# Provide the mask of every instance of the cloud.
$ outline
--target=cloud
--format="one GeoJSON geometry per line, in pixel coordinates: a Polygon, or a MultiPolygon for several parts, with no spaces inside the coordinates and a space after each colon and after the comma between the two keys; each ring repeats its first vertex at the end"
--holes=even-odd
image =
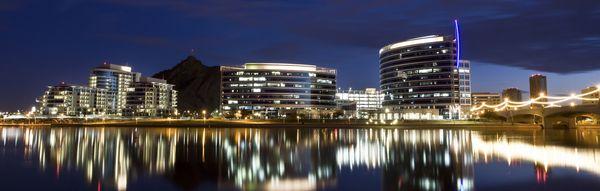
{"type": "MultiPolygon", "coordinates": [[[[289,40],[313,41],[314,49],[321,45],[338,46],[342,50],[346,47],[360,47],[373,49],[374,55],[381,46],[412,37],[434,34],[452,34],[452,20],[458,18],[462,25],[464,58],[526,69],[558,73],[574,73],[600,69],[600,64],[596,62],[600,46],[595,38],[600,30],[600,25],[594,24],[600,22],[600,5],[594,1],[535,1],[531,2],[515,1],[416,1],[410,2],[388,1],[308,1],[298,2],[246,1],[232,0],[193,2],[185,1],[164,1],[102,0],[103,3],[146,9],[150,8],[170,10],[191,18],[197,18],[221,20],[254,30],[269,30],[292,36],[289,40]]],[[[287,52],[265,47],[250,54],[286,56],[287,52]]]]}
{"type": "Polygon", "coordinates": [[[163,37],[157,36],[148,36],[136,34],[136,35],[114,34],[99,34],[100,37],[104,38],[118,42],[124,42],[137,45],[144,46],[152,47],[161,46],[170,46],[171,44],[169,40],[163,37]]]}

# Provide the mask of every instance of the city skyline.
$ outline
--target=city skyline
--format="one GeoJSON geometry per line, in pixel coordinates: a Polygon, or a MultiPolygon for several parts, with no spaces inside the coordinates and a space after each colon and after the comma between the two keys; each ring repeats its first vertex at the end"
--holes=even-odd
{"type": "Polygon", "coordinates": [[[420,3],[392,4],[362,3],[366,6],[313,3],[299,4],[291,2],[269,3],[252,2],[225,3],[205,2],[215,10],[206,10],[202,4],[190,3],[149,2],[138,4],[127,1],[91,1],[72,3],[66,1],[50,2],[8,1],[0,3],[0,15],[11,20],[0,19],[1,40],[0,51],[3,59],[1,80],[9,82],[0,102],[0,110],[26,109],[33,106],[36,96],[43,92],[43,87],[63,81],[83,85],[89,68],[105,61],[134,66],[144,73],[151,74],[173,66],[193,49],[197,57],[209,66],[226,65],[239,65],[246,62],[281,62],[304,63],[338,69],[339,86],[344,89],[350,87],[355,88],[378,87],[377,51],[381,46],[415,37],[433,34],[453,34],[453,20],[458,19],[462,24],[464,58],[472,61],[472,92],[499,92],[506,87],[517,87],[523,90],[528,90],[528,76],[537,72],[548,76],[548,94],[568,94],[599,83],[593,52],[600,48],[595,25],[588,25],[600,19],[600,7],[587,2],[569,3],[522,3],[512,7],[513,2],[491,3],[461,8],[461,3],[420,3]],[[328,19],[318,20],[303,17],[294,27],[287,22],[305,14],[314,14],[328,19]],[[426,6],[438,14],[421,14],[426,6]],[[389,11],[392,7],[420,14],[403,14],[401,10],[389,11]],[[538,23],[537,27],[526,27],[529,22],[538,23]],[[360,74],[366,77],[358,79],[352,77],[360,74]],[[552,55],[553,51],[561,51],[561,55],[552,55]],[[196,9],[207,13],[194,14],[196,9]],[[275,19],[268,15],[279,15],[275,19]],[[347,15],[351,20],[344,21],[347,15]]]}

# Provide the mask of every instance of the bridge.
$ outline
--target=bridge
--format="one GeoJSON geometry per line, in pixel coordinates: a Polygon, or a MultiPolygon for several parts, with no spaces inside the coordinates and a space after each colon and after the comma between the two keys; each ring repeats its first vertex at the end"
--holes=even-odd
{"type": "MultiPolygon", "coordinates": [[[[589,119],[592,121],[598,121],[600,118],[600,105],[596,104],[590,105],[580,105],[556,107],[538,107],[534,106],[529,108],[507,108],[494,112],[512,122],[530,122],[535,124],[539,124],[544,128],[576,128],[578,124],[577,121],[584,118],[589,119]]],[[[596,122],[592,124],[598,124],[596,122]]]]}
{"type": "Polygon", "coordinates": [[[497,114],[512,122],[531,122],[535,124],[539,124],[545,128],[576,128],[578,119],[583,118],[587,119],[588,124],[599,125],[598,120],[600,117],[600,98],[595,94],[600,93],[600,84],[594,90],[577,95],[572,93],[570,96],[549,96],[541,93],[537,98],[525,101],[513,101],[506,99],[502,103],[494,105],[487,105],[485,102],[471,109],[471,112],[484,111],[493,111],[497,114]],[[575,105],[575,101],[591,101],[592,104],[575,105]],[[570,106],[560,106],[560,104],[562,104],[570,102],[570,106]]]}

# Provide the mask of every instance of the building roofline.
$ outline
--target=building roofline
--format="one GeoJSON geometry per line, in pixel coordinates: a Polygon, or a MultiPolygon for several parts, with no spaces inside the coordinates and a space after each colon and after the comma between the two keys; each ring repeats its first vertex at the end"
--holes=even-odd
{"type": "Polygon", "coordinates": [[[416,45],[422,44],[426,44],[436,42],[440,42],[447,41],[450,36],[432,35],[426,35],[428,36],[424,36],[412,38],[406,40],[393,43],[385,46],[379,50],[379,54],[398,48],[416,45]]]}

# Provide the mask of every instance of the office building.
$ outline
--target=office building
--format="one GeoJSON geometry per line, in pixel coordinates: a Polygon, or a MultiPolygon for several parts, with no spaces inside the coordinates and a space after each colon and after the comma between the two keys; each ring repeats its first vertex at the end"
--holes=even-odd
{"type": "Polygon", "coordinates": [[[134,82],[129,89],[127,93],[126,105],[126,109],[124,109],[124,115],[129,116],[161,117],[171,116],[177,113],[176,106],[177,108],[177,91],[173,89],[173,85],[167,83],[167,81],[161,79],[146,77],[141,77],[139,81],[134,82]]]}
{"type": "Polygon", "coordinates": [[[471,94],[472,96],[472,102],[473,106],[479,106],[483,104],[484,103],[487,105],[496,105],[501,103],[502,102],[501,95],[497,93],[483,92],[475,92],[471,94]]]}
{"type": "Polygon", "coordinates": [[[384,94],[374,88],[368,88],[361,90],[351,89],[346,90],[338,90],[336,94],[336,100],[342,100],[347,101],[356,102],[356,110],[363,111],[376,111],[381,109],[381,105],[383,100],[384,94]]]}
{"type": "Polygon", "coordinates": [[[590,105],[599,104],[600,94],[599,92],[595,92],[598,88],[599,87],[593,86],[589,87],[588,87],[582,90],[581,91],[582,94],[589,94],[582,97],[584,98],[591,99],[596,99],[594,100],[582,100],[582,104],[585,105],[590,105]],[[594,92],[593,94],[590,92],[594,92]]]}
{"type": "Polygon", "coordinates": [[[514,88],[508,88],[503,90],[502,93],[502,101],[507,100],[515,102],[520,102],[523,100],[522,97],[523,92],[522,91],[518,89],[513,87],[514,88]]]}
{"type": "Polygon", "coordinates": [[[345,90],[338,89],[336,96],[336,101],[338,108],[346,112],[355,111],[351,116],[356,116],[361,118],[365,118],[373,114],[381,109],[383,107],[381,106],[384,96],[384,94],[374,88],[368,88],[360,90],[351,89],[345,90]]]}
{"type": "Polygon", "coordinates": [[[71,85],[63,83],[57,84],[59,85],[48,86],[47,89],[38,101],[38,111],[41,115],[56,116],[79,116],[81,117],[89,115],[103,115],[108,107],[107,96],[107,90],[103,89],[86,87],[86,86],[71,85]]]}
{"type": "Polygon", "coordinates": [[[410,39],[383,47],[379,52],[380,72],[380,88],[384,95],[383,108],[390,110],[392,118],[415,119],[461,119],[466,117],[465,112],[471,107],[470,70],[470,61],[460,60],[459,43],[453,36],[441,36],[433,35],[410,39]]]}
{"type": "MultiPolygon", "coordinates": [[[[325,110],[333,110],[336,106],[335,100],[336,86],[336,69],[322,68],[314,65],[279,63],[247,63],[242,66],[225,66],[221,67],[222,80],[222,94],[221,99],[223,112],[228,113],[232,111],[236,112],[241,110],[250,111],[258,115],[269,117],[280,117],[288,112],[310,111],[317,112],[325,110]]],[[[311,114],[310,116],[314,118],[317,116],[311,114]]]]}
{"type": "MultiPolygon", "coordinates": [[[[530,93],[530,99],[532,100],[537,98],[543,95],[547,96],[548,95],[547,86],[547,81],[546,76],[539,74],[535,74],[529,77],[530,93]]],[[[536,101],[543,102],[547,101],[547,99],[540,99],[536,101]]]]}
{"type": "Polygon", "coordinates": [[[132,68],[128,66],[117,65],[105,63],[101,65],[94,68],[91,72],[89,80],[89,86],[93,88],[97,88],[106,89],[108,92],[108,114],[115,115],[119,116],[122,115],[122,111],[126,106],[126,101],[127,93],[128,89],[132,83],[138,80],[141,75],[137,73],[132,72],[132,68]]]}

